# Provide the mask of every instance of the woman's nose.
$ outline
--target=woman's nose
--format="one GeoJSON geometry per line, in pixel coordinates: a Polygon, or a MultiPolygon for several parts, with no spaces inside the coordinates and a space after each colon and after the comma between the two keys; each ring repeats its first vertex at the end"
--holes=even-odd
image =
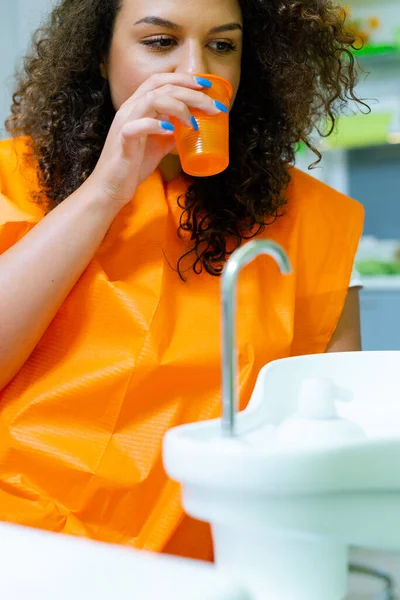
{"type": "Polygon", "coordinates": [[[201,42],[190,40],[185,43],[182,47],[179,59],[179,63],[176,67],[175,72],[194,73],[209,73],[209,68],[206,55],[207,50],[201,42]]]}

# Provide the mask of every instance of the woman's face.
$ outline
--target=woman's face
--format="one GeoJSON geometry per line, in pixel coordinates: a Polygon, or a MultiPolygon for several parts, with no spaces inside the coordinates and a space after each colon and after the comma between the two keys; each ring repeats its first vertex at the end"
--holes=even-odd
{"type": "Polygon", "coordinates": [[[113,103],[116,110],[130,97],[141,84],[153,74],[177,72],[194,73],[208,73],[220,76],[228,80],[232,84],[235,98],[239,86],[242,45],[242,17],[238,0],[124,0],[123,5],[117,17],[109,55],[106,66],[106,75],[109,81],[113,103]]]}

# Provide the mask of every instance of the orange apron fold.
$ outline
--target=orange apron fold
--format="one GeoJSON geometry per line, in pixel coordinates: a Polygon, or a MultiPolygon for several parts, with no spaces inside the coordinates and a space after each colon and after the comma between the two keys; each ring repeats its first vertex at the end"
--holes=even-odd
{"type": "MultiPolygon", "coordinates": [[[[105,239],[23,368],[0,394],[0,519],[65,533],[152,550],[212,560],[211,538],[208,526],[185,517],[180,502],[179,487],[167,479],[162,463],[162,437],[170,427],[219,416],[221,404],[221,327],[220,278],[189,272],[184,283],[172,267],[189,248],[190,241],[176,236],[181,212],[176,199],[188,189],[183,176],[164,186],[159,170],[141,185],[131,203],[117,216],[105,239]]],[[[324,352],[342,311],[363,221],[362,207],[294,169],[285,215],[266,228],[261,237],[269,237],[284,246],[294,267],[293,275],[282,277],[275,262],[263,255],[247,267],[240,276],[238,295],[238,338],[240,377],[240,405],[243,410],[250,398],[259,370],[269,361],[299,353],[324,352]]],[[[0,224],[3,218],[2,252],[18,240],[41,216],[36,206],[30,204],[23,170],[17,176],[15,168],[25,145],[20,141],[15,159],[9,142],[0,142],[0,170],[3,199],[0,205],[0,224]]]]}

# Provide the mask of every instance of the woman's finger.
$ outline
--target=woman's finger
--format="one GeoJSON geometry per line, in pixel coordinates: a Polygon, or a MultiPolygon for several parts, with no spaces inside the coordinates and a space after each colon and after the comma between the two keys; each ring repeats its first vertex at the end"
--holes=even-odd
{"type": "Polygon", "coordinates": [[[152,118],[143,118],[128,122],[122,127],[121,134],[122,138],[129,140],[142,137],[146,135],[170,135],[174,133],[174,126],[167,121],[162,121],[152,118]]]}
{"type": "Polygon", "coordinates": [[[143,83],[138,88],[132,96],[126,101],[129,103],[136,100],[147,93],[168,85],[177,86],[197,90],[211,87],[212,84],[207,79],[201,78],[197,79],[196,76],[185,73],[158,73],[151,76],[143,83]],[[200,80],[203,83],[199,83],[200,80]]]}

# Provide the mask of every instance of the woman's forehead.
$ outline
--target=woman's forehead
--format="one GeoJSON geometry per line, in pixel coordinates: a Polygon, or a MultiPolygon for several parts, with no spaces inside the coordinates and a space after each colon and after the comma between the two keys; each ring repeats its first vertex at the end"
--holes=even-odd
{"type": "Polygon", "coordinates": [[[239,0],[123,0],[120,16],[122,18],[134,19],[132,24],[149,16],[161,17],[173,22],[186,28],[192,25],[197,25],[211,28],[217,25],[233,22],[237,22],[242,23],[242,15],[239,0]]]}

